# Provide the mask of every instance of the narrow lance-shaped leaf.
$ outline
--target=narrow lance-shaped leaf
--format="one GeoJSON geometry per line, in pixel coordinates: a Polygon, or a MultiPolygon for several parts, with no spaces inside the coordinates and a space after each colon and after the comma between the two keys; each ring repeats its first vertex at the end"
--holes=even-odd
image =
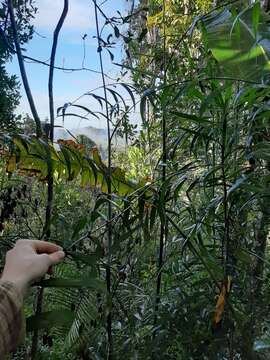
{"type": "Polygon", "coordinates": [[[259,1],[254,4],[252,12],[252,20],[253,30],[255,37],[257,34],[258,28],[260,16],[260,3],[259,1]]]}
{"type": "Polygon", "coordinates": [[[46,287],[63,288],[83,288],[83,287],[92,289],[101,292],[101,291],[105,291],[105,288],[104,281],[101,280],[96,278],[86,277],[82,277],[84,278],[52,278],[48,280],[43,280],[38,283],[39,286],[46,288],[46,287]]]}
{"type": "Polygon", "coordinates": [[[226,76],[234,77],[240,79],[257,81],[269,74],[270,68],[270,39],[269,24],[270,16],[260,8],[259,3],[256,3],[251,6],[245,8],[236,15],[235,11],[227,8],[224,11],[212,13],[202,18],[206,35],[208,45],[214,56],[221,65],[221,72],[226,76]]]}
{"type": "Polygon", "coordinates": [[[120,85],[125,88],[125,89],[129,94],[133,104],[134,109],[135,111],[136,104],[135,97],[132,90],[133,90],[135,89],[130,86],[124,83],[119,83],[119,85],[120,85]]]}
{"type": "Polygon", "coordinates": [[[83,110],[87,112],[87,114],[91,114],[92,115],[98,119],[99,119],[99,118],[96,113],[93,112],[93,111],[86,107],[85,106],[72,104],[72,107],[75,107],[83,110]]]}
{"type": "Polygon", "coordinates": [[[70,326],[72,323],[74,319],[74,314],[72,311],[64,309],[60,309],[62,310],[55,310],[38,314],[30,317],[26,319],[26,329],[28,332],[40,329],[50,329],[57,326],[70,326]]]}

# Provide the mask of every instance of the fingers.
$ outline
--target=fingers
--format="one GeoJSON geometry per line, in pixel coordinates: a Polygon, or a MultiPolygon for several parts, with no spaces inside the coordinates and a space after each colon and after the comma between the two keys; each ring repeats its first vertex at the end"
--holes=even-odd
{"type": "Polygon", "coordinates": [[[59,246],[55,244],[49,242],[41,241],[31,241],[32,244],[31,245],[36,251],[38,253],[45,253],[50,254],[60,250],[62,250],[63,249],[59,246]]]}
{"type": "Polygon", "coordinates": [[[65,253],[64,252],[60,250],[48,255],[51,261],[51,266],[54,265],[58,264],[58,263],[62,262],[65,257],[65,253]]]}
{"type": "Polygon", "coordinates": [[[53,266],[58,264],[64,260],[65,254],[63,251],[58,251],[51,254],[40,254],[35,256],[39,257],[39,264],[40,264],[42,269],[44,269],[41,272],[45,271],[44,272],[44,273],[40,275],[42,276],[51,269],[52,269],[53,266]]]}
{"type": "Polygon", "coordinates": [[[16,243],[19,245],[23,243],[24,244],[30,245],[33,249],[34,250],[39,254],[45,253],[46,254],[50,254],[60,250],[62,250],[63,249],[59,246],[55,244],[48,242],[36,240],[20,240],[16,243]]]}

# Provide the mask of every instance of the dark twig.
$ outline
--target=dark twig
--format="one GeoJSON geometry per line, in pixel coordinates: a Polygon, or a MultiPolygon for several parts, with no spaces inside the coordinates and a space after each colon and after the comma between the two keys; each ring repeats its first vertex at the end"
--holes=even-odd
{"type": "MultiPolygon", "coordinates": [[[[101,72],[97,70],[92,69],[87,67],[75,68],[70,68],[58,66],[53,66],[54,69],[63,71],[68,72],[75,72],[86,71],[98,74],[101,74],[101,72]]],[[[47,67],[51,67],[52,66],[45,61],[42,61],[38,59],[31,57],[23,55],[23,58],[27,60],[30,60],[31,62],[47,66],[47,67]]],[[[115,79],[106,74],[103,75],[111,80],[115,81],[115,79]]]]}
{"type": "MultiPolygon", "coordinates": [[[[59,70],[72,73],[73,72],[78,72],[85,71],[94,73],[99,74],[101,74],[101,72],[84,66],[80,68],[71,68],[58,66],[54,65],[53,67],[55,70],[59,70]]],[[[0,35],[3,42],[6,47],[11,54],[17,54],[17,52],[8,41],[8,40],[5,33],[0,25],[0,35]]],[[[24,62],[31,63],[35,63],[49,67],[51,67],[51,65],[46,61],[34,58],[33,57],[22,54],[22,58],[25,60],[30,60],[24,62]]],[[[115,81],[116,79],[113,78],[107,74],[104,74],[105,77],[111,80],[115,81]]]]}
{"type": "Polygon", "coordinates": [[[24,64],[24,61],[19,41],[13,6],[12,1],[13,0],[8,0],[8,8],[11,22],[11,26],[13,34],[13,38],[16,50],[21,75],[23,83],[28,100],[33,117],[36,124],[36,133],[39,138],[42,134],[41,124],[40,119],[38,115],[34,101],[29,84],[24,64]]]}

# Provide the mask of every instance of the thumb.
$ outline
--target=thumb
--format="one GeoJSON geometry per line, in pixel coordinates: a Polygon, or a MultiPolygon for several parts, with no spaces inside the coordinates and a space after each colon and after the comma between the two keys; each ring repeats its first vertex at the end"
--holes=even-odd
{"type": "Polygon", "coordinates": [[[52,264],[50,265],[55,265],[61,262],[61,260],[62,262],[65,256],[65,253],[62,251],[57,251],[51,254],[49,254],[49,256],[51,260],[52,264]]]}

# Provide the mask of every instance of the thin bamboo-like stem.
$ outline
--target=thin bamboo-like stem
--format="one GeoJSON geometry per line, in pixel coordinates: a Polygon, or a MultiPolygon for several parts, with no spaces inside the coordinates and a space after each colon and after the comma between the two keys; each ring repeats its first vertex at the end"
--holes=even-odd
{"type": "MultiPolygon", "coordinates": [[[[222,242],[222,255],[224,266],[224,279],[231,273],[230,265],[229,263],[231,254],[230,253],[230,223],[229,216],[228,199],[228,195],[226,173],[226,160],[227,152],[226,154],[228,126],[227,121],[227,112],[225,108],[222,120],[222,133],[221,154],[221,158],[222,178],[224,201],[223,200],[224,218],[224,232],[222,242]]],[[[229,359],[233,359],[233,344],[232,340],[233,332],[233,328],[229,329],[228,343],[229,359]]]]}
{"type": "Polygon", "coordinates": [[[54,110],[53,84],[54,75],[55,61],[57,46],[58,42],[59,34],[63,25],[68,12],[69,5],[69,1],[68,0],[64,0],[64,7],[60,18],[54,32],[52,49],[51,52],[50,62],[49,79],[48,85],[49,99],[50,122],[50,139],[53,144],[54,136],[54,123],[55,119],[54,110]]]}
{"type": "MultiPolygon", "coordinates": [[[[49,137],[52,144],[54,140],[54,125],[55,121],[54,104],[53,85],[55,60],[59,34],[63,25],[68,12],[69,2],[68,0],[64,0],[64,5],[63,10],[54,32],[52,50],[51,48],[50,67],[48,85],[49,104],[50,122],[50,132],[49,137]]],[[[51,165],[51,160],[49,160],[48,165],[48,189],[46,213],[45,230],[47,240],[50,238],[50,226],[52,209],[53,197],[53,177],[51,165]]],[[[50,154],[48,151],[48,157],[50,154]]]]}
{"type": "Polygon", "coordinates": [[[224,199],[223,203],[224,211],[224,232],[222,244],[222,257],[224,261],[224,275],[227,276],[228,274],[228,269],[229,255],[230,257],[229,250],[229,226],[228,201],[227,181],[226,178],[226,156],[227,134],[227,116],[226,111],[223,115],[222,128],[222,135],[221,158],[222,180],[223,187],[223,191],[224,199]]]}
{"type": "Polygon", "coordinates": [[[29,84],[24,64],[24,59],[22,53],[18,36],[17,27],[15,19],[14,10],[12,0],[8,0],[8,9],[10,17],[13,36],[15,46],[20,70],[21,76],[26,94],[32,114],[36,125],[36,134],[38,138],[42,135],[42,131],[40,119],[38,115],[32,94],[29,84]]]}
{"type": "MultiPolygon", "coordinates": [[[[33,334],[32,340],[31,353],[31,359],[34,360],[35,360],[37,355],[38,349],[38,342],[39,334],[38,330],[35,330],[33,334]]],[[[41,313],[42,312],[43,300],[44,289],[42,288],[41,287],[38,291],[37,296],[35,313],[36,315],[41,313]]]]}
{"type": "MultiPolygon", "coordinates": [[[[155,309],[154,318],[154,326],[156,327],[157,323],[158,311],[160,301],[160,297],[162,276],[163,259],[164,251],[164,245],[167,241],[167,222],[166,217],[164,221],[165,222],[161,223],[160,236],[159,250],[158,265],[157,279],[156,290],[155,309]]],[[[164,184],[166,180],[167,170],[166,171],[167,161],[167,144],[166,146],[167,138],[167,128],[165,110],[163,107],[162,112],[162,183],[164,184]]],[[[163,30],[164,34],[163,39],[163,61],[164,75],[163,79],[164,79],[163,85],[166,86],[167,81],[166,58],[166,26],[165,22],[166,4],[166,0],[163,0],[163,30]]],[[[156,331],[154,331],[154,338],[156,334],[156,331]]]]}
{"type": "MultiPolygon", "coordinates": [[[[102,54],[102,50],[100,38],[100,34],[98,14],[98,6],[95,0],[93,0],[95,11],[96,31],[97,35],[100,67],[102,78],[106,110],[107,126],[108,165],[107,181],[108,191],[108,203],[107,226],[107,236],[108,242],[107,247],[108,255],[107,253],[106,275],[107,297],[109,304],[111,300],[111,257],[112,235],[112,207],[111,200],[112,196],[111,181],[111,168],[112,164],[111,143],[111,136],[110,123],[108,103],[106,86],[102,54]]],[[[108,348],[107,359],[109,360],[113,359],[113,349],[112,326],[112,315],[110,310],[107,316],[107,326],[108,348]]]]}
{"type": "MultiPolygon", "coordinates": [[[[51,49],[50,67],[48,83],[49,106],[50,118],[50,130],[49,139],[53,144],[54,136],[54,123],[55,121],[54,106],[53,85],[55,60],[57,47],[59,34],[63,25],[68,12],[69,0],[64,0],[64,7],[61,15],[54,32],[52,50],[51,49]]],[[[47,201],[45,219],[45,223],[43,233],[45,236],[46,240],[49,240],[51,235],[51,221],[53,201],[54,194],[53,189],[54,184],[53,179],[53,171],[49,148],[47,152],[48,156],[48,178],[47,201]]],[[[38,350],[38,340],[39,334],[38,329],[34,331],[32,340],[31,359],[34,360],[36,357],[38,350]]],[[[43,297],[44,293],[44,289],[42,288],[38,290],[36,310],[36,316],[42,312],[43,297]]]]}

